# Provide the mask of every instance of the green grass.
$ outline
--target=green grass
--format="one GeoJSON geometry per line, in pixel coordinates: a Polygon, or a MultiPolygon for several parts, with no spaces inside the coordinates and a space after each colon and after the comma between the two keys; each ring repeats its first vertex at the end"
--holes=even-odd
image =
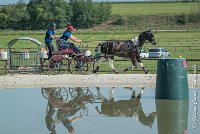
{"type": "MultiPolygon", "coordinates": [[[[200,31],[195,32],[191,31],[192,32],[154,32],[155,37],[158,42],[159,40],[158,44],[162,46],[175,46],[179,45],[186,46],[190,46],[199,45],[200,43],[200,31]]],[[[85,41],[90,45],[88,46],[95,47],[100,41],[107,40],[126,40],[134,38],[140,34],[138,33],[130,33],[130,31],[126,32],[125,31],[121,33],[118,30],[117,32],[99,33],[92,32],[88,33],[83,33],[85,32],[79,33],[74,33],[77,37],[81,39],[87,38],[86,40],[85,41]],[[89,38],[86,37],[92,36],[89,38]]],[[[31,37],[36,39],[42,42],[44,47],[44,38],[45,30],[44,32],[40,34],[36,34],[28,33],[25,35],[19,33],[15,35],[5,35],[1,33],[0,40],[1,40],[0,44],[0,48],[5,48],[9,41],[15,38],[24,37],[31,37]]],[[[25,41],[18,41],[15,46],[18,46],[22,48],[27,48],[35,46],[35,44],[31,42],[25,41]]],[[[57,31],[57,35],[59,35],[62,33],[58,33],[57,31]]]]}
{"type": "MultiPolygon", "coordinates": [[[[115,15],[152,15],[161,15],[162,17],[157,17],[156,22],[154,16],[150,16],[146,18],[143,16],[137,16],[133,19],[131,23],[124,25],[111,25],[106,23],[106,26],[96,28],[86,29],[81,29],[75,32],[74,35],[81,39],[84,39],[90,36],[90,38],[86,39],[84,43],[87,43],[90,49],[94,55],[94,47],[100,42],[106,40],[126,40],[134,38],[137,36],[152,24],[154,30],[154,34],[158,42],[157,46],[153,46],[149,44],[145,44],[143,48],[147,50],[151,47],[165,47],[170,53],[172,58],[177,58],[181,56],[185,58],[193,58],[191,59],[199,58],[200,39],[199,22],[195,23],[191,23],[184,25],[178,25],[173,22],[168,22],[167,19],[162,24],[163,18],[163,14],[171,15],[169,14],[189,14],[196,11],[195,3],[188,3],[122,3],[118,4],[114,3],[112,5],[112,14],[115,15]],[[169,29],[169,30],[173,29],[182,30],[184,29],[189,31],[166,31],[160,32],[155,30],[157,29],[169,29]],[[168,24],[170,26],[164,26],[168,24]]],[[[6,48],[7,43],[12,39],[22,37],[31,37],[37,39],[43,43],[41,47],[45,47],[44,40],[46,30],[36,31],[19,31],[5,30],[0,32],[0,48],[6,48]]],[[[13,47],[23,50],[23,48],[36,48],[37,46],[33,43],[29,41],[18,41],[13,47]]],[[[142,60],[144,64],[147,69],[151,70],[150,74],[156,72],[156,60],[142,60]]],[[[115,67],[121,70],[126,67],[131,65],[131,61],[115,61],[115,67]]],[[[189,73],[192,73],[192,66],[195,64],[197,65],[197,69],[200,70],[200,61],[188,61],[188,69],[191,70],[189,73]]],[[[101,68],[104,71],[111,70],[107,62],[103,62],[101,68]]],[[[3,72],[5,63],[2,61],[0,61],[0,74],[4,73],[3,72]]],[[[56,35],[60,35],[64,29],[60,29],[55,31],[56,35]]],[[[139,69],[136,71],[126,72],[128,73],[144,73],[139,69]]],[[[116,57],[116,59],[122,59],[117,57],[116,57]]]]}
{"type": "MultiPolygon", "coordinates": [[[[142,48],[148,50],[148,48],[155,47],[165,47],[170,53],[172,58],[177,58],[181,56],[185,58],[199,58],[199,50],[195,50],[196,48],[200,48],[200,40],[196,40],[195,39],[199,38],[200,33],[198,32],[155,32],[154,34],[158,41],[158,37],[159,39],[159,44],[155,46],[153,46],[149,44],[145,44],[142,48]],[[190,52],[190,48],[187,46],[190,46],[192,50],[190,52]],[[193,45],[194,41],[195,40],[195,44],[194,43],[193,45]]],[[[82,31],[82,33],[74,33],[78,38],[83,39],[87,37],[92,36],[83,43],[87,43],[90,48],[88,49],[91,50],[93,55],[94,55],[94,48],[100,41],[104,40],[117,39],[115,40],[122,39],[131,39],[134,37],[139,35],[138,33],[128,34],[124,34],[126,33],[120,34],[119,32],[113,33],[115,34],[109,33],[87,33],[87,34],[82,31]]],[[[4,35],[0,36],[0,48],[5,48],[5,45],[12,39],[26,36],[38,39],[40,41],[43,43],[42,47],[44,47],[44,43],[43,38],[44,38],[44,34],[34,34],[30,33],[25,35],[21,34],[15,35],[4,35]]],[[[36,48],[37,46],[33,43],[29,41],[20,41],[16,43],[14,47],[21,49],[21,51],[25,48],[36,48]]],[[[151,74],[156,72],[156,61],[148,60],[143,60],[144,65],[150,70],[151,70],[151,74]]],[[[121,70],[126,67],[131,65],[131,61],[115,61],[115,67],[121,70]]],[[[190,61],[189,64],[189,70],[192,70],[192,65],[197,64],[197,67],[200,67],[200,62],[198,61],[190,61]]],[[[106,62],[101,65],[101,69],[104,71],[112,70],[109,67],[107,62],[106,62]]],[[[4,65],[5,64],[1,60],[0,64],[1,68],[0,72],[2,75],[3,71],[2,69],[4,65]]],[[[127,73],[144,73],[139,69],[137,71],[131,72],[133,71],[127,73]]],[[[122,59],[117,57],[116,57],[115,59],[122,59]]]]}
{"type": "Polygon", "coordinates": [[[152,15],[169,14],[189,14],[192,12],[196,12],[197,10],[197,4],[194,2],[191,2],[187,3],[128,3],[112,4],[112,14],[115,15],[126,15],[130,14],[135,15],[152,15]]]}

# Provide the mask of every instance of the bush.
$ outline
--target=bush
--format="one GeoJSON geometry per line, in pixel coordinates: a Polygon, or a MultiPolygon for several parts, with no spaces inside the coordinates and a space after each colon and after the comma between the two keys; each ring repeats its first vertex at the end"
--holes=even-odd
{"type": "Polygon", "coordinates": [[[180,15],[176,16],[176,23],[179,25],[185,25],[187,22],[187,18],[185,14],[180,15]]]}
{"type": "Polygon", "coordinates": [[[92,0],[71,0],[70,3],[69,3],[72,8],[73,14],[72,12],[71,23],[74,25],[78,28],[87,28],[92,27],[98,24],[99,24],[105,20],[108,19],[111,13],[111,5],[107,3],[101,3],[99,4],[95,3],[94,4],[92,0]]]}
{"type": "Polygon", "coordinates": [[[126,23],[126,17],[124,16],[115,16],[113,19],[113,20],[112,24],[115,25],[125,25],[126,23]]]}

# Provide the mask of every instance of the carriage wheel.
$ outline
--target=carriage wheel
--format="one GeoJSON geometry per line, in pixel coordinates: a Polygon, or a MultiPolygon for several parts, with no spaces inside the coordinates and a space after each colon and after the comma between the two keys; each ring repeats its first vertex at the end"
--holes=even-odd
{"type": "Polygon", "coordinates": [[[49,63],[48,59],[43,59],[42,63],[41,68],[42,73],[47,74],[49,73],[49,63]]]}
{"type": "Polygon", "coordinates": [[[86,61],[76,60],[76,57],[73,58],[73,59],[68,62],[70,62],[69,65],[69,72],[72,74],[89,74],[90,72],[90,70],[89,70],[91,66],[91,62],[90,61],[86,61]]]}
{"type": "Polygon", "coordinates": [[[62,87],[60,88],[52,89],[49,93],[48,98],[50,102],[53,106],[60,107],[66,103],[68,99],[68,90],[66,88],[62,87]]]}
{"type": "Polygon", "coordinates": [[[49,88],[42,88],[42,90],[41,91],[44,98],[48,99],[48,95],[51,89],[49,88]]]}
{"type": "Polygon", "coordinates": [[[84,104],[88,103],[90,101],[87,101],[89,96],[91,95],[90,92],[89,88],[87,87],[76,87],[74,88],[69,88],[69,93],[71,97],[71,98],[73,101],[73,103],[77,105],[84,104]]]}
{"type": "Polygon", "coordinates": [[[69,92],[71,96],[72,99],[77,96],[83,95],[83,96],[88,94],[89,90],[89,88],[87,87],[72,87],[74,88],[70,87],[69,88],[69,92]]]}
{"type": "Polygon", "coordinates": [[[70,69],[68,69],[69,65],[68,59],[63,57],[63,55],[55,55],[51,57],[49,61],[48,67],[51,74],[58,74],[62,71],[66,72],[70,69]]]}
{"type": "Polygon", "coordinates": [[[61,61],[57,60],[57,57],[61,55],[53,55],[49,60],[48,69],[49,67],[50,74],[59,74],[61,70],[60,71],[60,67],[61,61]]]}

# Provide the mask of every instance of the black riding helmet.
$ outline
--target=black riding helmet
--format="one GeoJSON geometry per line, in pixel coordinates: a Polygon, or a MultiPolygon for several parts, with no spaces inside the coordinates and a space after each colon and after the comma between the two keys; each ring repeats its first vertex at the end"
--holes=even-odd
{"type": "Polygon", "coordinates": [[[51,22],[50,25],[50,27],[56,27],[57,26],[55,22],[51,22]]]}

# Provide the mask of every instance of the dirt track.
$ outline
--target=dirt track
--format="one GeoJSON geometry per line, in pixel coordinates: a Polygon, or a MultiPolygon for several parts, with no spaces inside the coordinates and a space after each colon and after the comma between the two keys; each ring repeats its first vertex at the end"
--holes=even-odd
{"type": "MultiPolygon", "coordinates": [[[[155,87],[156,81],[156,74],[107,74],[87,75],[73,75],[69,74],[57,75],[45,75],[25,74],[16,74],[14,75],[8,75],[0,76],[0,88],[20,88],[41,87],[76,87],[97,86],[109,86],[107,87],[116,86],[124,86],[141,87],[145,86],[146,87],[155,87]]],[[[189,87],[191,88],[194,82],[195,75],[189,73],[188,77],[189,87]]],[[[196,75],[197,79],[197,86],[200,87],[200,74],[196,75]]]]}

